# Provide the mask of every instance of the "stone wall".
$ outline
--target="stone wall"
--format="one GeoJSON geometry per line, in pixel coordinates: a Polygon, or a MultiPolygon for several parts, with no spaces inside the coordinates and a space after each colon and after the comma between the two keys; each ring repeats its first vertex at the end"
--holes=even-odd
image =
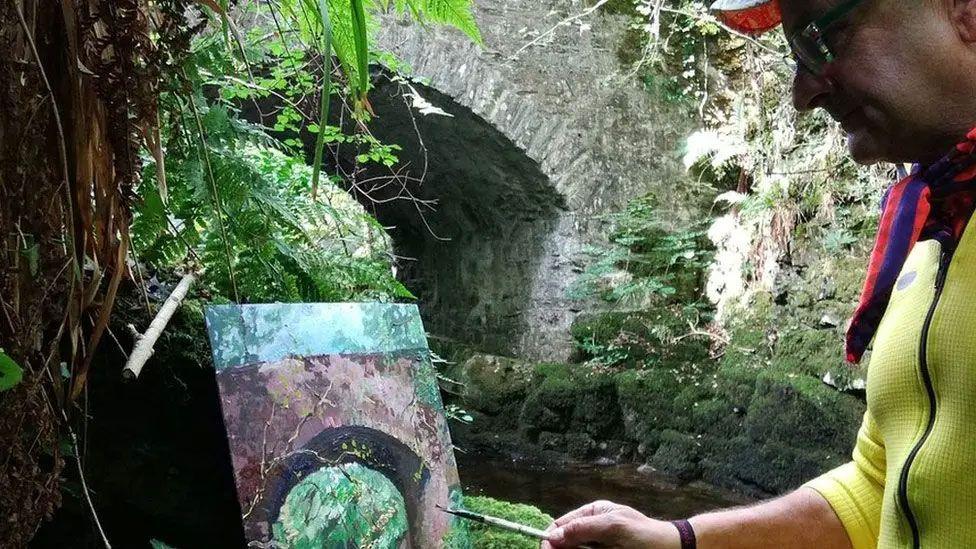
{"type": "MultiPolygon", "coordinates": [[[[689,133],[691,122],[653,99],[632,76],[623,73],[616,53],[626,35],[628,20],[596,12],[549,31],[558,23],[588,9],[587,2],[558,0],[536,2],[483,0],[476,2],[476,17],[484,35],[484,47],[475,44],[453,29],[423,29],[415,24],[385,19],[377,43],[408,65],[412,76],[428,85],[438,107],[457,105],[496,130],[533,164],[555,194],[539,207],[547,213],[545,222],[507,217],[503,203],[496,211],[489,205],[463,215],[497,217],[507,229],[494,242],[475,244],[480,235],[448,234],[455,244],[438,245],[427,240],[420,257],[422,310],[433,333],[483,345],[493,352],[542,359],[565,359],[573,346],[568,332],[575,315],[565,291],[579,271],[579,252],[588,244],[601,242],[602,214],[622,209],[628,200],[653,190],[662,195],[679,174],[678,151],[683,137],[689,133]],[[509,267],[517,257],[520,269],[532,271],[526,276],[511,276],[509,267]],[[464,269],[467,282],[449,272],[464,269]],[[474,255],[487,255],[501,260],[478,260],[474,255]],[[441,264],[428,264],[437,257],[441,264]]],[[[462,170],[454,173],[450,184],[463,191],[473,182],[486,182],[462,170]]],[[[431,167],[446,156],[457,154],[448,144],[443,148],[429,147],[426,159],[431,167]]],[[[517,189],[519,174],[501,172],[493,181],[517,189]]],[[[411,224],[415,235],[425,234],[415,215],[412,220],[399,218],[401,229],[411,224]]],[[[383,133],[383,116],[373,122],[374,131],[383,133]]],[[[479,161],[477,150],[466,150],[475,166],[479,161]]],[[[448,210],[450,197],[445,197],[440,206],[448,210]]],[[[443,186],[429,177],[426,185],[443,186]]],[[[428,216],[437,223],[437,212],[428,216]]]]}

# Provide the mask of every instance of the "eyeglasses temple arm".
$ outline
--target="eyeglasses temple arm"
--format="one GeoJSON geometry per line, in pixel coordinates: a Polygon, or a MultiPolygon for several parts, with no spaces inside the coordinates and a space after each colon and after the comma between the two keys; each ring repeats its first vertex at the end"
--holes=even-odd
{"type": "Polygon", "coordinates": [[[844,17],[860,4],[864,1],[862,0],[849,0],[835,8],[814,22],[818,28],[822,30],[844,17]]]}

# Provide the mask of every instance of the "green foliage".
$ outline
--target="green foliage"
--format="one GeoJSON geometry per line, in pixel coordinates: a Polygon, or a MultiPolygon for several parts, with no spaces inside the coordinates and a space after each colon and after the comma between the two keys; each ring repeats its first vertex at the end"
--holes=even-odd
{"type": "Polygon", "coordinates": [[[662,219],[662,211],[652,196],[631,201],[623,212],[608,216],[613,228],[609,236],[610,246],[588,248],[589,265],[571,287],[569,293],[571,298],[584,299],[593,296],[624,306],[646,306],[662,298],[671,299],[678,297],[693,301],[700,296],[702,272],[711,260],[712,255],[703,223],[693,223],[679,230],[673,230],[670,223],[662,219]]]}
{"type": "Polygon", "coordinates": [[[457,421],[461,423],[468,424],[472,423],[474,420],[473,416],[463,408],[455,404],[450,404],[445,406],[444,412],[447,419],[457,421]]]}
{"type": "Polygon", "coordinates": [[[590,336],[574,342],[583,355],[589,358],[589,362],[602,365],[611,366],[619,364],[629,360],[631,356],[626,349],[618,345],[616,341],[610,341],[606,343],[599,343],[595,337],[590,336]]]}
{"type": "MultiPolygon", "coordinates": [[[[709,207],[709,217],[728,213],[734,231],[716,243],[721,256],[740,258],[739,265],[719,266],[723,274],[738,269],[748,290],[751,282],[770,283],[766,278],[777,271],[776,263],[788,260],[791,249],[812,245],[828,253],[849,252],[857,241],[870,239],[877,215],[877,202],[890,174],[885,168],[856,169],[845,149],[844,136],[823,112],[799,116],[791,104],[792,61],[782,33],[770,33],[749,39],[728,32],[719,25],[705,0],[630,0],[631,10],[624,9],[629,2],[618,0],[612,3],[614,11],[630,16],[636,39],[628,40],[626,62],[635,75],[652,85],[650,90],[684,106],[702,128],[689,137],[684,163],[692,177],[674,186],[680,188],[712,188],[700,198],[717,199],[715,205],[688,200],[692,217],[709,207]],[[744,240],[750,244],[747,250],[740,244],[744,240]]],[[[709,296],[715,301],[739,298],[734,293],[709,296]]]]}
{"type": "MultiPolygon", "coordinates": [[[[372,12],[376,9],[390,10],[390,0],[278,0],[277,4],[283,17],[297,33],[300,41],[305,44],[320,44],[327,42],[346,76],[350,95],[357,104],[356,114],[365,116],[360,109],[369,85],[368,65],[370,57],[375,54],[369,48],[369,36],[375,27],[372,12]],[[330,39],[322,41],[327,34],[330,39]]],[[[461,30],[474,40],[481,43],[480,33],[473,17],[471,0],[394,0],[393,6],[399,14],[408,14],[417,21],[453,26],[461,30]]],[[[328,56],[330,48],[318,49],[321,55],[328,56]]]]}
{"type": "Polygon", "coordinates": [[[536,383],[524,401],[519,418],[520,424],[531,437],[543,432],[558,433],[569,432],[611,438],[620,430],[621,419],[617,401],[616,387],[612,379],[592,367],[554,363],[538,365],[536,383]]]}
{"type": "MultiPolygon", "coordinates": [[[[414,298],[392,275],[390,242],[383,228],[342,190],[347,173],[327,165],[325,150],[341,146],[360,164],[375,164],[391,171],[399,162],[397,144],[380,142],[368,130],[369,61],[386,56],[370,49],[370,35],[375,29],[372,12],[389,7],[388,3],[365,0],[280,0],[245,4],[233,16],[221,12],[222,32],[205,32],[193,38],[191,53],[172,73],[160,97],[163,154],[148,155],[132,232],[134,248],[151,267],[173,270],[189,262],[205,268],[205,280],[221,297],[245,301],[322,301],[414,298]],[[330,105],[335,101],[352,103],[356,123],[349,129],[330,124],[330,105]],[[306,166],[301,136],[316,135],[313,166],[306,166]],[[248,33],[243,36],[231,17],[248,21],[248,33]],[[256,124],[244,121],[242,107],[261,119],[256,124]],[[165,183],[155,158],[165,157],[165,183]]],[[[398,3],[396,7],[418,20],[458,26],[478,40],[469,0],[431,1],[398,3]]]]}
{"type": "Polygon", "coordinates": [[[222,295],[250,301],[321,301],[413,297],[392,275],[386,255],[388,239],[372,219],[334,184],[323,192],[335,202],[311,200],[311,169],[299,159],[287,155],[246,135],[261,135],[258,129],[235,130],[242,122],[232,122],[225,109],[217,105],[201,113],[207,137],[206,153],[199,156],[188,146],[185,156],[169,154],[169,203],[165,207],[158,193],[154,170],[150,165],[140,192],[144,198],[132,227],[133,244],[153,267],[171,267],[186,260],[187,245],[193,257],[207,267],[207,278],[222,295]]]}
{"type": "MultiPolygon", "coordinates": [[[[397,12],[401,13],[409,11],[414,18],[423,22],[428,21],[433,23],[452,26],[462,31],[478,44],[482,42],[480,31],[473,16],[471,0],[392,0],[397,12]]],[[[383,8],[388,8],[391,0],[379,0],[383,8]]]]}
{"type": "MultiPolygon", "coordinates": [[[[746,383],[764,370],[795,377],[796,385],[817,384],[828,370],[843,386],[855,375],[843,365],[842,342],[839,326],[851,309],[859,288],[867,246],[876,229],[878,199],[891,178],[888,168],[857,169],[845,148],[845,136],[824,112],[797,113],[791,104],[792,63],[781,32],[745,39],[718,26],[705,0],[634,1],[614,0],[614,12],[633,18],[633,35],[622,46],[631,50],[621,57],[652,91],[688,110],[701,128],[688,137],[683,158],[689,177],[675,183],[677,208],[689,219],[703,219],[715,252],[705,259],[707,305],[689,295],[674,295],[673,301],[707,310],[714,305],[714,324],[704,331],[714,332],[724,358],[715,375],[721,398],[711,399],[681,392],[692,404],[733,402],[744,407],[750,400],[741,398],[746,383]]],[[[621,354],[633,355],[638,349],[623,346],[619,335],[585,338],[578,334],[585,356],[618,360],[621,354]]],[[[626,250],[602,265],[605,271],[613,274],[626,250]]],[[[593,285],[599,294],[613,296],[613,286],[593,285]]],[[[716,425],[730,425],[712,414],[720,405],[706,405],[716,425]]],[[[639,277],[628,278],[616,272],[625,287],[639,277]]],[[[631,304],[633,309],[647,309],[647,305],[631,304]]],[[[675,428],[683,432],[689,426],[681,423],[675,428]]]]}
{"type": "Polygon", "coordinates": [[[707,9],[710,3],[693,0],[671,0],[664,2],[653,0],[612,0],[601,7],[605,13],[627,16],[631,19],[630,29],[616,54],[623,64],[628,65],[628,72],[642,81],[649,93],[667,102],[695,110],[713,94],[713,75],[708,75],[710,54],[720,48],[722,31],[707,9]]]}
{"type": "Polygon", "coordinates": [[[571,334],[582,358],[593,364],[601,364],[609,366],[668,368],[682,370],[694,365],[709,363],[708,347],[709,341],[691,331],[706,319],[701,310],[694,306],[669,305],[634,311],[616,311],[581,314],[571,326],[571,334]]]}
{"type": "Polygon", "coordinates": [[[8,390],[19,384],[23,378],[23,370],[19,365],[0,348],[0,392],[8,390]]]}
{"type": "Polygon", "coordinates": [[[324,547],[344,547],[351,543],[360,547],[374,547],[378,549],[396,549],[408,533],[406,505],[397,487],[380,472],[353,463],[320,469],[303,479],[288,494],[273,527],[273,538],[278,544],[297,549],[310,549],[324,547]]]}
{"type": "MultiPolygon", "coordinates": [[[[540,529],[545,529],[553,522],[553,518],[534,507],[525,504],[511,503],[480,496],[465,496],[464,501],[465,508],[470,511],[508,520],[540,529]]],[[[539,545],[538,541],[516,533],[506,531],[479,523],[471,523],[470,528],[473,549],[537,549],[539,545]]]]}
{"type": "Polygon", "coordinates": [[[828,230],[824,236],[823,243],[825,251],[832,253],[837,253],[846,250],[859,241],[857,237],[844,227],[839,227],[832,230],[828,230]]]}

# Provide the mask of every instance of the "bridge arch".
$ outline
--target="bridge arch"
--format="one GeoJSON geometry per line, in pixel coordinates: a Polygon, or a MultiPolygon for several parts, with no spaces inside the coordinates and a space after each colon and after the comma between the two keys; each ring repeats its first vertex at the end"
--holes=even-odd
{"type": "Polygon", "coordinates": [[[529,3],[518,0],[476,0],[475,14],[486,37],[483,48],[453,29],[431,28],[392,19],[382,21],[377,43],[409,67],[412,88],[432,104],[453,116],[419,115],[403,101],[404,85],[381,77],[372,99],[379,115],[370,126],[383,140],[404,144],[401,160],[429,167],[419,196],[437,201],[437,210],[422,218],[402,205],[374,207],[378,219],[390,228],[398,253],[417,261],[401,261],[401,277],[418,290],[421,308],[429,331],[491,352],[542,360],[563,360],[573,351],[569,330],[579,304],[567,299],[567,290],[582,268],[581,252],[588,245],[600,245],[606,222],[603,214],[622,209],[630,199],[653,190],[666,199],[668,181],[680,177],[679,146],[691,123],[675,115],[676,109],[656,101],[632,79],[623,76],[615,53],[630,23],[625,18],[598,15],[547,34],[554,24],[587,8],[585,0],[545,0],[529,3]]]}

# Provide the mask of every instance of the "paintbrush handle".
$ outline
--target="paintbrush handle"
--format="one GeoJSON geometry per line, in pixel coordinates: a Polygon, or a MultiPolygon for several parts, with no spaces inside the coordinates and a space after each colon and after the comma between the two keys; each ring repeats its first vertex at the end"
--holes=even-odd
{"type": "MultiPolygon", "coordinates": [[[[542,540],[548,540],[548,534],[542,530],[508,520],[472,512],[462,509],[449,509],[438,505],[437,507],[443,511],[465,519],[491,525],[503,529],[519,533],[526,536],[542,540]]],[[[576,549],[596,549],[591,546],[587,545],[579,545],[576,549]]]]}
{"type": "MultiPolygon", "coordinates": [[[[501,528],[510,530],[531,537],[538,539],[549,539],[545,531],[496,517],[484,516],[485,522],[501,528]]],[[[590,546],[586,545],[579,545],[576,549],[595,549],[590,546]]]]}
{"type": "Polygon", "coordinates": [[[501,528],[520,533],[524,535],[538,539],[547,539],[548,537],[545,531],[496,517],[484,516],[485,522],[501,528]]]}

